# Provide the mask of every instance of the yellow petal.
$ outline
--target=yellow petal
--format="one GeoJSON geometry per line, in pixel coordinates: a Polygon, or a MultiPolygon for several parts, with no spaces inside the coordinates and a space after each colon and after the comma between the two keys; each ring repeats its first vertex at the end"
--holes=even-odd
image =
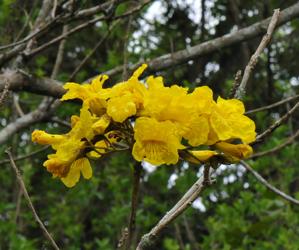
{"type": "Polygon", "coordinates": [[[71,118],[71,127],[73,128],[80,119],[80,117],[76,115],[72,115],[71,118]]]}
{"type": "Polygon", "coordinates": [[[191,122],[188,130],[184,135],[183,133],[183,137],[187,139],[189,144],[192,146],[198,146],[206,143],[208,139],[209,129],[209,124],[207,118],[203,116],[199,117],[195,117],[194,119],[190,118],[191,122]]]}
{"type": "Polygon", "coordinates": [[[81,85],[76,83],[69,82],[62,87],[68,91],[62,96],[63,97],[59,100],[63,101],[73,99],[79,99],[84,100],[88,98],[88,85],[81,85]]]}
{"type": "Polygon", "coordinates": [[[216,110],[211,114],[210,119],[210,123],[217,136],[220,140],[227,140],[231,138],[232,130],[227,120],[225,118],[227,117],[224,117],[216,110]]]}
{"type": "Polygon", "coordinates": [[[61,142],[66,139],[65,138],[63,135],[49,134],[44,131],[38,130],[34,130],[32,134],[32,141],[44,145],[56,144],[61,142]]]}
{"type": "Polygon", "coordinates": [[[217,100],[217,107],[223,111],[225,113],[235,113],[242,114],[246,111],[245,110],[243,102],[237,99],[232,99],[226,100],[222,98],[219,96],[217,100]]]}
{"type": "Polygon", "coordinates": [[[109,126],[111,118],[110,120],[110,117],[106,114],[102,115],[99,120],[94,123],[93,122],[92,129],[98,134],[104,134],[105,131],[108,126],[109,126]]]}
{"type": "Polygon", "coordinates": [[[103,89],[102,87],[104,83],[109,77],[106,75],[100,75],[98,76],[93,79],[92,78],[91,86],[94,92],[99,92],[103,89]]]}
{"type": "Polygon", "coordinates": [[[235,159],[233,160],[238,160],[243,159],[249,157],[252,153],[253,152],[252,147],[246,144],[232,144],[225,142],[220,142],[215,144],[216,148],[221,151],[226,155],[231,156],[235,159]]]}
{"type": "Polygon", "coordinates": [[[131,78],[138,78],[143,72],[147,67],[147,64],[142,64],[140,67],[135,70],[131,78]]]}
{"type": "Polygon", "coordinates": [[[68,188],[74,187],[79,180],[80,178],[80,167],[78,167],[78,161],[81,159],[78,159],[72,164],[68,173],[66,177],[60,179],[68,188]]]}
{"type": "Polygon", "coordinates": [[[115,121],[120,123],[124,121],[129,117],[136,114],[136,106],[133,99],[131,95],[126,95],[122,96],[109,99],[108,103],[107,104],[107,114],[115,121]]]}
{"type": "Polygon", "coordinates": [[[198,150],[196,151],[189,151],[189,152],[191,155],[190,156],[186,155],[187,156],[183,159],[192,163],[199,164],[203,162],[205,162],[209,160],[212,156],[219,154],[215,151],[207,150],[198,150]]]}
{"type": "Polygon", "coordinates": [[[255,127],[255,123],[249,118],[243,115],[234,114],[236,115],[231,115],[228,117],[232,130],[232,138],[239,138],[243,141],[242,142],[247,144],[252,142],[255,141],[256,136],[255,127]]]}
{"type": "Polygon", "coordinates": [[[84,158],[79,159],[81,160],[81,172],[84,178],[86,179],[90,179],[92,176],[92,169],[90,163],[88,159],[84,157],[84,158]]]}

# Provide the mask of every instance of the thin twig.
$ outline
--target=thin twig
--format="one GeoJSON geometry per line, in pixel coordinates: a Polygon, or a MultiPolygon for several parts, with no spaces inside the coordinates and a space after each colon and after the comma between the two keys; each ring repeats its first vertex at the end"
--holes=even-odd
{"type": "Polygon", "coordinates": [[[240,162],[247,170],[253,174],[256,179],[270,190],[275,193],[277,194],[286,200],[294,204],[299,205],[299,200],[294,199],[294,198],[286,194],[280,190],[273,186],[266,180],[248,164],[244,161],[240,161],[240,162]]]}
{"type": "Polygon", "coordinates": [[[287,146],[290,144],[292,144],[294,141],[299,135],[299,130],[297,130],[297,132],[293,135],[288,138],[285,142],[277,146],[272,148],[272,149],[261,152],[256,153],[247,158],[248,159],[252,159],[260,157],[271,154],[273,154],[278,151],[287,146]]]}
{"type": "Polygon", "coordinates": [[[130,31],[132,23],[132,15],[131,15],[128,20],[125,36],[124,40],[123,53],[123,71],[122,76],[123,80],[127,79],[128,75],[128,50],[127,45],[128,47],[128,42],[130,34],[130,31]]]}
{"type": "Polygon", "coordinates": [[[245,115],[251,114],[262,111],[274,108],[275,107],[282,105],[282,104],[290,102],[298,98],[299,96],[299,95],[295,95],[297,96],[293,96],[288,98],[274,103],[269,105],[258,108],[245,112],[245,115]]]}
{"type": "Polygon", "coordinates": [[[94,47],[85,57],[75,69],[71,75],[69,81],[75,80],[74,79],[77,74],[87,62],[93,55],[106,39],[107,39],[111,32],[116,26],[119,22],[119,20],[117,20],[110,26],[109,27],[107,31],[97,44],[94,47]]]}
{"type": "MultiPolygon", "coordinates": [[[[184,195],[175,205],[172,209],[167,212],[164,216],[151,231],[143,236],[138,245],[136,250],[142,250],[149,249],[152,247],[160,233],[165,227],[181,214],[188,208],[199,195],[207,185],[208,184],[206,181],[206,176],[202,175],[192,186],[184,195]]],[[[210,171],[210,175],[212,174],[214,170],[210,168],[207,169],[210,171]]]]}
{"type": "Polygon", "coordinates": [[[260,134],[256,137],[256,141],[250,144],[252,145],[256,144],[260,142],[266,137],[269,135],[284,122],[290,117],[299,106],[299,100],[289,111],[278,120],[270,126],[267,130],[260,134]]]}
{"type": "Polygon", "coordinates": [[[280,14],[280,10],[276,9],[272,17],[268,27],[267,32],[262,39],[262,40],[257,49],[250,59],[250,60],[245,69],[243,77],[240,85],[237,91],[236,90],[235,98],[242,99],[242,98],[245,94],[246,90],[246,86],[249,79],[252,71],[256,65],[259,57],[263,51],[266,46],[267,46],[271,39],[271,37],[275,28],[280,14]]]}
{"type": "MultiPolygon", "coordinates": [[[[64,51],[66,40],[66,36],[60,43],[59,45],[57,54],[55,63],[52,71],[51,78],[54,79],[57,77],[59,70],[62,64],[64,51]]],[[[62,34],[63,35],[67,33],[68,31],[68,25],[64,25],[63,27],[62,34]]]]}
{"type": "Polygon", "coordinates": [[[22,188],[24,195],[33,214],[35,219],[39,225],[46,237],[50,242],[52,245],[54,249],[59,250],[59,248],[50,234],[40,219],[36,212],[26,188],[20,172],[15,163],[12,155],[9,149],[8,148],[5,152],[8,154],[12,168],[14,169],[17,178],[21,188],[22,188]]]}
{"type": "Polygon", "coordinates": [[[133,176],[134,180],[133,181],[133,185],[131,201],[131,209],[129,221],[128,230],[128,235],[125,248],[127,250],[129,250],[133,236],[135,232],[136,224],[136,215],[137,211],[138,201],[140,186],[140,182],[142,167],[140,163],[135,163],[133,171],[134,171],[133,176]]]}
{"type": "MultiPolygon", "coordinates": [[[[46,146],[42,148],[28,154],[17,157],[13,159],[16,163],[16,161],[20,161],[31,157],[44,151],[50,147],[51,146],[46,146]]],[[[7,164],[5,163],[10,163],[10,160],[9,159],[5,159],[5,160],[0,161],[0,165],[7,164]]]]}

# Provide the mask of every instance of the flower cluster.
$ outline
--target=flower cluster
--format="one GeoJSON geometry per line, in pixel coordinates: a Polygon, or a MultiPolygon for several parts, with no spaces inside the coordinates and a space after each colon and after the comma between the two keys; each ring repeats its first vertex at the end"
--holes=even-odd
{"type": "Polygon", "coordinates": [[[69,133],[62,135],[53,135],[37,130],[32,133],[32,140],[40,144],[50,144],[57,153],[49,155],[44,165],[55,177],[59,177],[66,186],[71,187],[77,183],[81,174],[88,180],[92,175],[92,170],[89,159],[97,159],[110,152],[131,149],[133,157],[138,161],[146,161],[154,165],[171,164],[176,164],[180,158],[196,164],[213,160],[225,162],[235,162],[252,154],[252,149],[248,144],[254,141],[256,135],[254,122],[244,115],[245,110],[242,102],[235,99],[226,100],[220,97],[214,102],[212,90],[208,86],[197,87],[192,92],[187,88],[176,85],[165,88],[162,77],[149,76],[144,83],[138,79],[148,65],[142,64],[127,81],[118,83],[110,88],[103,88],[104,82],[109,78],[105,74],[96,78],[89,84],[66,83],[64,87],[67,91],[61,100],[81,99],[83,104],[79,116],[71,116],[71,129],[69,133]]]}

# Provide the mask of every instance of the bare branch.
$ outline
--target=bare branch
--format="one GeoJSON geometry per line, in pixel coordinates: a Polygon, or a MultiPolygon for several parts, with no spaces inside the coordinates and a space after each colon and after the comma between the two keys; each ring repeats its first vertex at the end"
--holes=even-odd
{"type": "Polygon", "coordinates": [[[299,130],[297,130],[297,132],[293,135],[288,138],[287,139],[285,142],[269,150],[268,150],[261,152],[256,153],[252,155],[248,158],[246,159],[253,159],[267,155],[276,153],[276,152],[289,145],[293,143],[295,139],[299,136],[299,130]]]}
{"type": "Polygon", "coordinates": [[[262,111],[270,109],[292,101],[298,98],[299,96],[299,95],[295,95],[297,96],[293,96],[275,103],[265,106],[245,112],[245,115],[251,114],[262,111]]]}
{"type": "Polygon", "coordinates": [[[244,95],[246,90],[246,86],[249,79],[252,71],[255,67],[257,63],[258,59],[263,51],[270,41],[275,28],[279,18],[280,13],[280,9],[276,9],[272,17],[268,27],[267,32],[262,39],[257,49],[251,58],[245,69],[243,77],[240,85],[236,92],[235,97],[236,98],[241,99],[244,95]]]}
{"type": "Polygon", "coordinates": [[[17,119],[13,122],[9,124],[4,128],[0,131],[0,144],[2,144],[7,141],[10,137],[12,135],[24,128],[25,128],[37,122],[39,122],[46,119],[47,117],[51,115],[52,110],[56,107],[55,104],[51,106],[50,106],[52,102],[51,100],[44,100],[37,109],[29,113],[28,113],[21,117],[17,119]]]}
{"type": "MultiPolygon", "coordinates": [[[[166,54],[146,62],[149,65],[147,73],[155,72],[166,69],[172,66],[178,65],[186,62],[197,57],[219,50],[219,49],[233,45],[250,39],[265,33],[270,22],[270,17],[262,21],[237,31],[223,36],[186,49],[182,50],[172,53],[166,54]]],[[[275,26],[279,26],[299,16],[299,3],[297,3],[280,12],[279,20],[275,26]]],[[[121,73],[123,68],[121,65],[115,68],[106,72],[108,75],[112,76],[121,73]]],[[[129,66],[129,70],[132,71],[139,67],[143,62],[142,62],[129,66]]]]}
{"type": "Polygon", "coordinates": [[[290,117],[299,106],[299,100],[289,111],[278,120],[270,126],[267,130],[260,134],[256,137],[256,141],[252,143],[250,144],[253,145],[260,142],[269,135],[284,122],[290,117]]]}
{"type": "Polygon", "coordinates": [[[273,186],[266,180],[257,172],[253,169],[252,169],[250,165],[243,161],[240,161],[240,162],[248,171],[252,173],[257,180],[262,184],[268,188],[268,189],[277,194],[286,200],[292,203],[292,204],[299,205],[299,200],[297,200],[290,196],[286,194],[280,190],[273,186]]]}
{"type": "MultiPolygon", "coordinates": [[[[20,161],[31,157],[44,151],[50,147],[51,146],[46,146],[42,148],[28,154],[27,155],[19,156],[13,159],[16,163],[16,161],[20,161]]],[[[9,159],[5,159],[5,160],[0,161],[0,165],[7,164],[5,163],[10,163],[10,160],[9,159]]]]}
{"type": "MultiPolygon", "coordinates": [[[[167,212],[164,216],[151,231],[143,236],[136,249],[137,250],[141,250],[150,249],[161,232],[165,227],[181,214],[188,208],[199,195],[207,185],[208,184],[205,177],[201,176],[193,185],[176,204],[172,209],[167,212]]],[[[211,175],[214,170],[208,168],[209,173],[209,177],[211,175]]]]}
{"type": "Polygon", "coordinates": [[[46,237],[50,242],[52,245],[54,249],[59,250],[59,248],[50,234],[42,222],[37,214],[29,195],[26,188],[25,184],[23,180],[20,172],[15,163],[11,153],[10,150],[8,150],[4,151],[8,154],[12,168],[14,169],[16,176],[20,186],[23,191],[25,198],[33,214],[35,219],[39,225],[46,237]]]}
{"type": "MultiPolygon", "coordinates": [[[[62,40],[61,41],[59,45],[58,52],[56,58],[56,59],[53,70],[52,71],[51,78],[54,79],[56,78],[62,63],[63,59],[64,50],[65,46],[66,38],[62,40]]],[[[62,34],[63,35],[67,33],[68,29],[68,25],[64,25],[63,27],[62,34]]]]}
{"type": "MultiPolygon", "coordinates": [[[[205,42],[187,49],[178,51],[171,54],[167,54],[148,61],[149,69],[146,73],[147,74],[165,69],[169,67],[184,63],[192,59],[218,50],[249,39],[257,36],[263,33],[271,19],[269,19],[259,22],[230,34],[205,42]]],[[[35,79],[32,76],[30,80],[17,72],[11,76],[15,79],[9,79],[11,82],[10,90],[17,91],[21,90],[44,95],[60,98],[65,92],[64,90],[58,81],[50,80],[49,83],[49,78],[35,79]],[[23,77],[18,79],[18,81],[14,81],[19,77],[23,77]]],[[[278,21],[277,26],[281,25],[299,16],[299,3],[297,3],[282,11],[278,21]]],[[[123,69],[123,65],[102,73],[111,76],[121,73],[123,69]]],[[[131,72],[142,64],[141,62],[128,67],[131,72]]],[[[0,75],[0,92],[4,87],[3,76],[0,75]]],[[[1,63],[1,54],[0,56],[0,65],[1,63]]],[[[15,51],[13,54],[19,52],[15,51]]]]}

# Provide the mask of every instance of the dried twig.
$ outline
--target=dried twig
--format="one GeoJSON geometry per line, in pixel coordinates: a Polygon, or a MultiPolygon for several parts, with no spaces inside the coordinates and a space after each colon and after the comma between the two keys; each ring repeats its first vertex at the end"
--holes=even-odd
{"type": "Polygon", "coordinates": [[[278,189],[273,186],[266,180],[257,172],[253,169],[252,170],[251,166],[244,161],[240,161],[240,162],[247,170],[253,174],[256,179],[270,190],[273,192],[277,194],[286,200],[294,204],[299,205],[299,200],[297,200],[278,189]]]}
{"type": "Polygon", "coordinates": [[[278,120],[270,126],[267,130],[260,134],[256,137],[256,141],[250,144],[252,145],[256,144],[260,142],[266,137],[269,135],[284,122],[290,117],[299,106],[299,100],[289,111],[278,120]]]}
{"type": "Polygon", "coordinates": [[[297,132],[293,135],[288,138],[287,139],[285,142],[269,150],[268,150],[261,152],[256,153],[252,155],[248,158],[246,159],[252,159],[260,157],[271,154],[273,154],[278,151],[290,144],[294,142],[294,141],[299,135],[299,130],[297,130],[297,132]]]}
{"type": "MultiPolygon", "coordinates": [[[[28,154],[17,157],[13,159],[16,163],[16,161],[20,161],[31,157],[44,151],[50,147],[51,146],[46,146],[42,148],[32,152],[28,154]]],[[[9,159],[5,159],[5,160],[0,161],[0,165],[8,163],[10,163],[10,160],[9,159]]]]}
{"type": "Polygon", "coordinates": [[[12,155],[9,149],[8,148],[5,152],[8,154],[12,168],[13,168],[16,174],[17,179],[21,188],[22,188],[24,195],[33,214],[35,219],[39,225],[46,237],[50,242],[52,245],[54,249],[59,250],[59,248],[50,234],[42,222],[37,214],[35,209],[30,198],[20,172],[15,163],[12,155]]]}
{"type": "Polygon", "coordinates": [[[299,95],[295,95],[297,96],[293,96],[280,101],[274,103],[269,105],[265,106],[245,112],[245,115],[251,114],[262,111],[270,109],[292,101],[298,98],[299,96],[299,95]]]}
{"type": "Polygon", "coordinates": [[[237,91],[236,90],[235,98],[241,99],[244,95],[246,90],[246,86],[249,79],[252,71],[256,65],[259,57],[262,52],[266,46],[267,46],[271,39],[271,37],[278,21],[279,16],[280,14],[280,10],[276,9],[272,17],[268,27],[267,32],[262,39],[262,40],[254,54],[252,56],[248,64],[245,69],[243,77],[239,87],[237,91]]]}
{"type": "MultiPolygon", "coordinates": [[[[51,78],[54,79],[56,78],[60,68],[62,64],[64,51],[66,40],[66,38],[64,38],[60,43],[59,45],[57,54],[55,63],[52,71],[51,78]]],[[[68,25],[64,25],[63,27],[62,34],[63,35],[67,33],[68,31],[68,25]]]]}
{"type": "MultiPolygon", "coordinates": [[[[172,209],[167,212],[164,216],[151,231],[143,236],[139,243],[136,250],[140,250],[149,249],[152,247],[160,233],[165,227],[181,214],[189,207],[207,185],[208,183],[205,177],[201,176],[193,185],[176,204],[172,209]]],[[[209,175],[211,175],[213,171],[211,168],[208,168],[209,172],[210,172],[209,175]]]]}

